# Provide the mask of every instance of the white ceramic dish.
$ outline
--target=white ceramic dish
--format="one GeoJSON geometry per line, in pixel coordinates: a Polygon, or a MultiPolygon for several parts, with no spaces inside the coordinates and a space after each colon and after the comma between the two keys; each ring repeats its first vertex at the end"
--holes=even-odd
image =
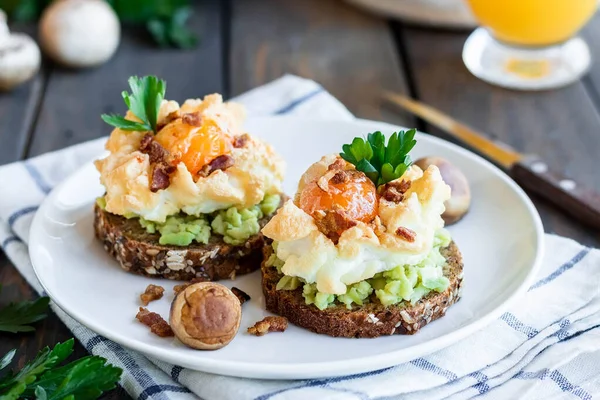
{"type": "MultiPolygon", "coordinates": [[[[502,172],[478,156],[442,140],[420,133],[413,159],[426,155],[442,155],[464,171],[472,187],[473,204],[468,216],[449,229],[465,257],[463,298],[450,309],[445,317],[432,323],[413,336],[396,336],[373,339],[344,339],[318,335],[292,325],[286,332],[257,337],[246,334],[245,329],[267,314],[261,292],[259,271],[224,284],[234,285],[249,293],[253,300],[245,304],[240,332],[231,344],[219,351],[205,352],[189,349],[174,339],[160,339],[134,319],[139,303],[138,296],[150,282],[166,287],[166,297],[149,305],[150,309],[168,317],[174,282],[147,278],[126,273],[104,251],[101,244],[94,238],[92,226],[92,205],[95,198],[103,193],[96,170],[90,162],[54,190],[39,209],[32,226],[30,247],[31,257],[38,278],[54,302],[74,318],[98,333],[125,346],[161,360],[198,370],[233,376],[273,379],[294,379],[338,376],[380,369],[428,354],[462,339],[501,315],[529,287],[542,258],[543,229],[537,212],[522,190],[502,172]]],[[[345,122],[282,118],[252,119],[247,124],[248,131],[271,142],[289,163],[284,191],[293,195],[298,178],[308,166],[326,153],[338,152],[343,144],[355,137],[377,130],[388,134],[400,128],[379,122],[360,120],[345,122]]]]}
{"type": "Polygon", "coordinates": [[[465,0],[353,0],[346,0],[347,2],[384,17],[397,18],[411,23],[434,27],[440,27],[454,29],[473,29],[477,24],[465,0]]]}

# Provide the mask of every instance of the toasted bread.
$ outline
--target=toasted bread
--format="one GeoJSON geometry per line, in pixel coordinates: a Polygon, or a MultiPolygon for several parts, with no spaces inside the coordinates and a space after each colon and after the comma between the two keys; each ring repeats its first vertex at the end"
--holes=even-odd
{"type": "Polygon", "coordinates": [[[276,286],[281,276],[274,267],[264,265],[272,252],[272,246],[266,245],[263,265],[261,266],[263,292],[265,297],[267,310],[287,318],[290,322],[317,333],[338,337],[361,338],[372,338],[385,335],[400,334],[414,334],[426,324],[443,316],[448,308],[460,299],[463,273],[463,265],[462,256],[456,244],[452,242],[449,246],[441,250],[441,254],[447,259],[444,274],[450,281],[449,287],[443,292],[432,291],[412,306],[408,301],[390,306],[383,306],[373,294],[370,301],[362,306],[354,305],[352,309],[347,309],[345,305],[332,305],[321,311],[314,305],[307,305],[302,295],[302,287],[292,290],[276,290],[276,286]]]}
{"type": "MultiPolygon", "coordinates": [[[[263,255],[262,248],[271,241],[259,233],[251,237],[242,245],[236,246],[225,243],[222,236],[216,234],[212,235],[208,244],[193,243],[186,247],[162,245],[158,243],[161,235],[148,233],[139,223],[137,219],[129,219],[107,212],[96,205],[94,212],[94,227],[96,237],[103,242],[105,250],[118,261],[122,268],[129,272],[156,278],[166,278],[176,280],[190,280],[194,278],[200,278],[209,281],[224,279],[233,279],[237,275],[245,274],[256,270],[260,267],[263,255]]],[[[261,228],[267,223],[271,216],[266,216],[259,221],[261,228]]]]}

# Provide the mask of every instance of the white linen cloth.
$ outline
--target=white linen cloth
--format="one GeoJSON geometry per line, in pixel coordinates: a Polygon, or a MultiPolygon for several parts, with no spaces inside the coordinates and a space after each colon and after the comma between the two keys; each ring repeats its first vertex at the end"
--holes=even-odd
{"type": "MultiPolygon", "coordinates": [[[[54,305],[54,310],[90,352],[104,357],[124,370],[120,384],[135,398],[168,400],[179,399],[267,400],[320,399],[436,399],[441,398],[464,399],[478,396],[490,399],[544,399],[557,398],[590,399],[600,395],[600,251],[582,246],[571,240],[551,235],[545,235],[547,254],[535,282],[521,301],[498,320],[464,340],[436,353],[388,369],[338,378],[291,381],[265,381],[227,377],[193,371],[158,361],[129,350],[96,334],[72,319],[54,305]]],[[[81,165],[101,153],[105,137],[21,162],[0,167],[0,244],[9,258],[32,286],[41,294],[42,290],[33,272],[28,255],[29,228],[35,211],[51,189],[81,165]]],[[[246,105],[251,115],[293,114],[316,118],[353,119],[349,111],[315,82],[292,76],[286,76],[234,99],[246,105]]]]}

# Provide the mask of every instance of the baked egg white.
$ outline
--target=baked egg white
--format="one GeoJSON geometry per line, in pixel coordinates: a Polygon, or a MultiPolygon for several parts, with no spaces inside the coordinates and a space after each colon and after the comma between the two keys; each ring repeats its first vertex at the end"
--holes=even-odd
{"type": "MultiPolygon", "coordinates": [[[[94,162],[100,174],[100,180],[106,190],[105,201],[107,211],[116,215],[142,217],[148,221],[164,222],[168,216],[182,212],[192,215],[208,213],[234,206],[245,208],[258,204],[266,195],[280,193],[286,164],[270,145],[250,135],[244,135],[244,145],[240,147],[233,146],[231,142],[245,133],[241,126],[246,114],[243,106],[233,103],[224,103],[220,95],[214,94],[201,99],[189,99],[180,107],[176,101],[162,101],[157,124],[162,127],[154,138],[175,157],[172,163],[176,170],[170,175],[170,183],[167,188],[154,192],[150,190],[152,168],[149,155],[139,150],[141,141],[147,132],[125,131],[117,128],[112,131],[105,148],[111,153],[105,158],[94,162]],[[224,170],[217,170],[206,176],[198,176],[198,171],[213,158],[225,153],[233,158],[234,165],[224,170]],[[191,126],[183,122],[181,116],[187,113],[198,113],[201,121],[197,126],[191,126]]],[[[129,111],[125,118],[135,121],[136,117],[129,111]]]]}
{"type": "MultiPolygon", "coordinates": [[[[425,259],[433,248],[435,232],[445,226],[441,215],[444,211],[444,202],[450,198],[450,188],[443,180],[437,167],[431,166],[424,171],[413,165],[399,178],[388,184],[408,187],[395,201],[388,200],[385,196],[377,195],[373,219],[366,222],[358,220],[334,238],[324,233],[316,217],[320,211],[310,214],[304,209],[303,200],[307,190],[315,190],[315,183],[323,191],[332,190],[334,201],[336,196],[345,201],[344,192],[349,187],[339,186],[330,190],[322,180],[325,176],[330,183],[332,166],[336,163],[343,165],[344,170],[351,171],[350,176],[359,178],[362,173],[355,170],[354,166],[335,155],[324,157],[308,169],[300,180],[296,197],[285,204],[262,230],[264,235],[276,241],[275,254],[283,263],[281,270],[285,275],[298,277],[309,283],[316,283],[319,292],[330,294],[345,294],[347,285],[371,278],[377,273],[390,270],[400,265],[416,265],[425,259]]],[[[365,180],[357,180],[363,186],[365,180]]]]}

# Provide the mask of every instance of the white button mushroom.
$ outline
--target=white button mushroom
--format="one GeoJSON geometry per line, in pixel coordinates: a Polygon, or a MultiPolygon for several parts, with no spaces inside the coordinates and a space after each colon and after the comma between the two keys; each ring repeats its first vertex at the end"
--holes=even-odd
{"type": "Polygon", "coordinates": [[[41,60],[39,48],[32,38],[24,34],[20,34],[10,33],[6,21],[6,16],[2,10],[0,10],[0,90],[9,90],[26,81],[36,74],[39,69],[41,60]]]}
{"type": "Polygon", "coordinates": [[[461,170],[449,161],[440,157],[430,156],[415,161],[415,164],[424,170],[431,165],[437,166],[443,179],[451,188],[451,198],[445,202],[445,212],[441,215],[447,225],[451,225],[459,221],[469,210],[471,202],[471,194],[469,184],[467,178],[461,170]]]}
{"type": "Polygon", "coordinates": [[[40,41],[43,51],[55,61],[70,67],[86,67],[98,65],[105,62],[113,55],[117,48],[120,40],[120,26],[118,18],[113,9],[103,0],[56,0],[45,9],[40,20],[40,41]]]}

